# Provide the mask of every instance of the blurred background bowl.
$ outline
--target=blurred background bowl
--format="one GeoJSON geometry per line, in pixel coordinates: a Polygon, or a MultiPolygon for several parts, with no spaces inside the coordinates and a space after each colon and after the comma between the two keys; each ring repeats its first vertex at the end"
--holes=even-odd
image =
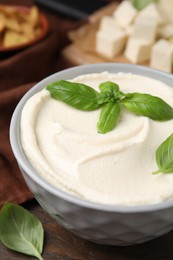
{"type": "MultiPolygon", "coordinates": [[[[12,52],[24,49],[25,48],[29,47],[35,44],[45,38],[48,32],[49,26],[48,20],[46,16],[41,12],[39,10],[40,28],[40,33],[32,39],[27,41],[27,42],[11,46],[7,47],[5,47],[2,45],[0,45],[0,52],[1,54],[9,52],[12,52]]],[[[23,14],[27,14],[30,12],[31,8],[32,7],[22,6],[18,6],[20,5],[13,6],[11,5],[6,7],[11,7],[16,9],[19,12],[23,14]]]]}

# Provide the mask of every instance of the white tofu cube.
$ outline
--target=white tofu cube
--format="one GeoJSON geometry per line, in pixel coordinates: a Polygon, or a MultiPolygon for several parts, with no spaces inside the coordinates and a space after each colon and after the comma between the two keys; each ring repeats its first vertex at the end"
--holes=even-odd
{"type": "Polygon", "coordinates": [[[159,0],[159,4],[162,10],[165,14],[165,15],[170,22],[173,22],[173,0],[159,0]]]}
{"type": "Polygon", "coordinates": [[[169,22],[170,22],[167,16],[167,15],[164,10],[162,6],[162,3],[159,1],[161,0],[157,1],[156,6],[157,4],[157,8],[163,20],[163,24],[165,24],[169,22]]]}
{"type": "Polygon", "coordinates": [[[125,0],[121,2],[116,9],[113,14],[113,15],[120,26],[125,27],[133,22],[138,12],[137,11],[134,7],[130,1],[125,0]]]}
{"type": "Polygon", "coordinates": [[[110,16],[103,16],[100,21],[99,30],[108,30],[121,29],[114,17],[110,16]]]}
{"type": "Polygon", "coordinates": [[[141,9],[143,10],[139,12],[138,17],[143,16],[147,17],[151,17],[155,19],[157,21],[157,25],[160,25],[164,23],[164,20],[158,9],[156,4],[152,3],[148,5],[143,9],[141,9]]]}
{"type": "Polygon", "coordinates": [[[152,17],[148,16],[140,16],[138,17],[137,17],[134,23],[134,28],[132,36],[135,38],[136,38],[140,39],[144,41],[148,41],[149,43],[153,43],[155,40],[157,34],[157,30],[158,26],[156,19],[152,17]]]}
{"type": "Polygon", "coordinates": [[[129,25],[125,28],[124,29],[128,37],[130,37],[133,33],[134,27],[132,23],[131,25],[129,25]]]}
{"type": "Polygon", "coordinates": [[[138,39],[131,37],[128,40],[125,51],[124,55],[130,62],[135,63],[141,63],[149,60],[150,58],[152,46],[152,43],[147,42],[149,41],[143,41],[145,40],[138,39]]]}
{"type": "Polygon", "coordinates": [[[151,55],[150,66],[157,69],[165,71],[170,73],[172,72],[173,58],[173,45],[169,42],[163,39],[160,39],[159,41],[155,43],[152,49],[151,55]]]}
{"type": "Polygon", "coordinates": [[[96,52],[97,52],[103,56],[109,58],[114,58],[114,57],[122,52],[125,46],[127,37],[125,32],[124,32],[120,30],[114,30],[110,31],[108,30],[106,31],[97,31],[96,36],[96,52]]]}
{"type": "Polygon", "coordinates": [[[159,36],[165,39],[168,39],[173,36],[173,23],[169,23],[169,24],[164,25],[159,28],[158,31],[159,36]]]}
{"type": "Polygon", "coordinates": [[[168,40],[172,45],[173,43],[173,37],[172,37],[168,40]]]}

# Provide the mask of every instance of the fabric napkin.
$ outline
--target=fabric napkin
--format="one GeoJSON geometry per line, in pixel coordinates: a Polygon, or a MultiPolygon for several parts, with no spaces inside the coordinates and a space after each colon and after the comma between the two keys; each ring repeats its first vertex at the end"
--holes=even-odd
{"type": "Polygon", "coordinates": [[[9,89],[8,91],[4,91],[0,92],[0,109],[1,113],[0,124],[0,206],[7,201],[9,202],[20,203],[32,198],[32,195],[24,183],[23,178],[20,172],[15,159],[12,152],[9,142],[9,128],[11,117],[16,105],[25,92],[31,88],[34,84],[27,84],[19,87],[9,89]]]}
{"type": "MultiPolygon", "coordinates": [[[[66,36],[68,31],[74,29],[82,23],[80,22],[73,21],[66,19],[66,20],[56,14],[45,11],[46,14],[49,21],[49,31],[46,37],[36,44],[27,48],[8,55],[8,57],[4,59],[4,54],[0,53],[0,206],[7,201],[15,203],[21,203],[34,197],[28,189],[24,181],[12,152],[9,140],[9,127],[12,114],[17,104],[22,97],[35,83],[33,83],[41,80],[47,76],[53,73],[68,67],[68,63],[62,59],[60,54],[61,50],[68,42],[68,40],[66,36]]],[[[8,3],[22,2],[22,1],[4,1],[8,3]]],[[[29,0],[25,2],[34,2],[29,0]]]]}

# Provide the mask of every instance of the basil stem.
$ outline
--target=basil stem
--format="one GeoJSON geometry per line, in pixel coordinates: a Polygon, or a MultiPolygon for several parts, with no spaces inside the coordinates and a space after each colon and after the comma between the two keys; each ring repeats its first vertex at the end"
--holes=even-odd
{"type": "Polygon", "coordinates": [[[119,118],[120,112],[120,107],[119,103],[115,103],[111,102],[113,103],[107,103],[102,107],[98,123],[97,124],[97,129],[99,133],[104,134],[114,129],[116,125],[119,118]]]}
{"type": "Polygon", "coordinates": [[[35,216],[25,209],[20,206],[14,205],[10,203],[5,203],[0,212],[0,241],[8,248],[24,254],[34,256],[39,259],[43,260],[41,255],[43,247],[43,241],[44,233],[43,228],[41,223],[35,216]]]}
{"type": "Polygon", "coordinates": [[[158,166],[159,169],[152,174],[157,174],[162,172],[163,173],[173,173],[173,133],[157,148],[156,153],[156,162],[158,166]]]}
{"type": "Polygon", "coordinates": [[[128,93],[130,94],[126,94],[124,99],[122,101],[126,108],[130,111],[138,115],[139,115],[151,118],[151,119],[159,121],[164,121],[168,120],[173,119],[173,108],[168,104],[160,98],[158,97],[147,94],[137,93],[128,93]]]}
{"type": "Polygon", "coordinates": [[[86,85],[80,83],[76,83],[63,80],[59,80],[48,85],[46,88],[50,93],[51,97],[55,99],[60,100],[71,106],[80,110],[89,111],[98,109],[101,106],[98,102],[99,93],[94,89],[86,85]]]}

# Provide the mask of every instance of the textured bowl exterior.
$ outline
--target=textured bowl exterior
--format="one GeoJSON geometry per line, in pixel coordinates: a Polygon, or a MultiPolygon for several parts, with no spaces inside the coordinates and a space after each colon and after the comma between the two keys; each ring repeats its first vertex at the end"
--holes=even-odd
{"type": "Polygon", "coordinates": [[[58,221],[58,223],[77,235],[91,241],[101,244],[123,246],[141,243],[158,237],[170,231],[173,227],[173,207],[167,209],[150,212],[141,212],[127,213],[101,210],[90,208],[75,204],[69,201],[52,194],[33,181],[24,171],[22,171],[25,180],[28,186],[43,209],[49,213],[54,218],[58,221]]]}
{"type": "Polygon", "coordinates": [[[97,243],[111,245],[123,246],[141,243],[158,237],[168,232],[173,229],[173,201],[169,201],[153,205],[137,206],[113,206],[94,203],[82,200],[64,192],[52,186],[39,176],[32,167],[23,153],[20,141],[20,130],[19,126],[20,120],[20,114],[25,103],[28,98],[51,82],[60,79],[70,79],[76,77],[77,75],[104,71],[115,72],[126,72],[144,75],[163,81],[171,86],[173,81],[173,76],[169,74],[140,66],[124,64],[110,64],[98,64],[78,66],[55,74],[47,78],[39,83],[26,94],[19,103],[13,115],[10,128],[10,138],[12,149],[24,178],[28,186],[44,210],[46,211],[63,226],[79,236],[97,243]]]}

